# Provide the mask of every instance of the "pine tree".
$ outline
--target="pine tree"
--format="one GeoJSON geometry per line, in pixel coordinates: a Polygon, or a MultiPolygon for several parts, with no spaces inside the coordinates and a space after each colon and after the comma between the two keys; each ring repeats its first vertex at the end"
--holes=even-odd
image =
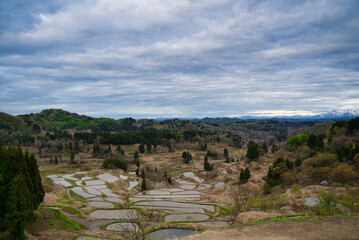
{"type": "Polygon", "coordinates": [[[246,168],[244,171],[244,176],[246,184],[251,177],[251,174],[249,168],[246,168]]]}
{"type": "Polygon", "coordinates": [[[7,210],[6,204],[8,193],[9,187],[8,189],[9,177],[9,168],[10,160],[8,157],[7,152],[4,146],[0,143],[0,232],[4,232],[7,228],[5,219],[5,215],[7,210]]]}
{"type": "Polygon", "coordinates": [[[137,163],[137,162],[139,158],[139,156],[138,151],[135,151],[134,155],[134,159],[136,163],[137,163]]]}
{"type": "Polygon", "coordinates": [[[240,170],[240,174],[239,178],[240,184],[243,184],[244,182],[244,170],[242,169],[240,170]]]}
{"type": "Polygon", "coordinates": [[[143,143],[140,144],[138,149],[140,153],[144,153],[145,152],[145,148],[143,143]]]}
{"type": "MultiPolygon", "coordinates": [[[[33,154],[30,157],[26,158],[27,162],[27,165],[28,173],[32,183],[32,189],[30,189],[34,195],[34,210],[36,210],[38,205],[42,202],[45,195],[45,193],[41,182],[41,178],[40,173],[37,166],[37,162],[33,154]]],[[[29,154],[27,153],[24,155],[26,156],[29,154]]]]}
{"type": "Polygon", "coordinates": [[[78,154],[80,152],[80,148],[79,143],[80,142],[76,141],[74,143],[74,149],[76,154],[78,154]]]}
{"type": "Polygon", "coordinates": [[[227,158],[229,155],[228,149],[226,148],[224,148],[224,156],[227,158]]]}
{"type": "Polygon", "coordinates": [[[172,181],[171,176],[168,176],[167,181],[168,183],[172,185],[172,181]]]}
{"type": "Polygon", "coordinates": [[[26,224],[34,219],[33,210],[37,209],[44,196],[44,192],[41,183],[41,178],[37,166],[36,160],[32,154],[30,157],[27,151],[24,155],[19,144],[17,147],[10,147],[6,152],[6,149],[0,145],[0,231],[2,232],[8,230],[10,234],[10,239],[25,239],[24,230],[26,224]]]}
{"type": "Polygon", "coordinates": [[[74,158],[75,156],[75,151],[72,151],[70,157],[70,164],[75,164],[74,158]]]}
{"type": "Polygon", "coordinates": [[[145,173],[144,169],[142,169],[141,174],[142,181],[141,186],[141,191],[143,191],[147,190],[147,186],[146,181],[145,173]]]}
{"type": "Polygon", "coordinates": [[[147,189],[147,185],[146,180],[144,177],[142,180],[141,187],[141,191],[146,191],[147,189]]]}
{"type": "Polygon", "coordinates": [[[24,232],[25,227],[27,223],[34,219],[33,209],[33,205],[30,197],[31,193],[27,186],[27,181],[25,175],[19,173],[14,179],[11,185],[9,192],[7,203],[7,212],[5,216],[10,234],[12,239],[26,239],[24,232]]]}
{"type": "Polygon", "coordinates": [[[147,150],[150,154],[152,151],[152,147],[151,143],[147,143],[147,150]]]}
{"type": "Polygon", "coordinates": [[[207,154],[204,159],[204,170],[208,171],[212,171],[213,169],[213,165],[209,164],[207,154]]]}

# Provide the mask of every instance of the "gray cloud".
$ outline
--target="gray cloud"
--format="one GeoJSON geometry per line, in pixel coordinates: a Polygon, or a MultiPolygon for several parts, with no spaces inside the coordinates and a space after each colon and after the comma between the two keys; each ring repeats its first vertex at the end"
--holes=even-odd
{"type": "Polygon", "coordinates": [[[184,0],[163,2],[154,0],[121,2],[100,0],[79,1],[54,1],[50,3],[35,0],[30,4],[19,1],[3,1],[0,5],[0,22],[5,24],[0,24],[0,85],[2,90],[0,111],[16,114],[37,111],[45,108],[58,107],[85,114],[116,117],[128,116],[141,117],[176,116],[234,116],[258,112],[318,113],[336,109],[359,108],[359,18],[357,14],[359,7],[358,1],[242,1],[226,0],[196,1],[184,0]]]}

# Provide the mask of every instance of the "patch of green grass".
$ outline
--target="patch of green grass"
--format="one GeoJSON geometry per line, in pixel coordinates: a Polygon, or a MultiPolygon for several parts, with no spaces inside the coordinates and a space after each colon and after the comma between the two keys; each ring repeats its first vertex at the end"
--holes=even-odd
{"type": "Polygon", "coordinates": [[[49,212],[50,210],[50,217],[51,215],[50,221],[50,225],[55,226],[56,226],[57,229],[66,230],[78,230],[83,229],[83,226],[80,224],[67,218],[62,212],[57,209],[48,209],[49,212]]]}
{"type": "Polygon", "coordinates": [[[83,196],[78,195],[74,192],[71,190],[70,191],[70,196],[76,200],[81,201],[86,201],[86,198],[82,197],[83,196]]]}
{"type": "Polygon", "coordinates": [[[76,222],[71,220],[68,218],[62,213],[58,209],[46,208],[40,207],[39,210],[34,212],[35,214],[35,220],[33,223],[29,224],[26,226],[26,230],[31,233],[37,233],[35,232],[45,231],[49,229],[54,229],[70,231],[83,229],[82,225],[76,222]]]}
{"type": "Polygon", "coordinates": [[[69,213],[73,215],[79,215],[77,216],[82,217],[82,215],[80,211],[74,208],[70,207],[66,206],[68,207],[63,207],[61,210],[65,212],[69,213]]]}
{"type": "Polygon", "coordinates": [[[125,152],[129,153],[133,153],[138,149],[136,147],[130,146],[132,147],[128,146],[125,146],[121,148],[124,149],[125,152]]]}

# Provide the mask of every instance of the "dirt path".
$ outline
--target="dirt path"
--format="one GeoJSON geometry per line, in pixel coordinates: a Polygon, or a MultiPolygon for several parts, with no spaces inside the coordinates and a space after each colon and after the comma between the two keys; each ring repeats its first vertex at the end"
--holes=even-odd
{"type": "Polygon", "coordinates": [[[236,227],[218,230],[208,230],[203,233],[182,238],[188,240],[217,240],[221,239],[232,240],[236,239],[237,240],[284,240],[295,239],[299,240],[316,239],[320,240],[329,239],[333,240],[342,239],[359,239],[359,218],[343,218],[339,219],[311,220],[303,222],[284,222],[286,223],[273,222],[258,224],[250,226],[246,226],[236,227]]]}

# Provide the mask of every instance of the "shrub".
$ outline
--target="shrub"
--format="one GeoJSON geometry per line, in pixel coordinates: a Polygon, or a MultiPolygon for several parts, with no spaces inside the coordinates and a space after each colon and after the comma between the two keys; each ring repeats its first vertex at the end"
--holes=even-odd
{"type": "Polygon", "coordinates": [[[356,188],[348,188],[342,198],[339,202],[340,204],[354,213],[358,213],[359,211],[359,187],[354,187],[356,188]]]}
{"type": "Polygon", "coordinates": [[[281,178],[284,184],[288,186],[293,185],[296,179],[293,173],[291,172],[284,172],[281,176],[281,178]]]}
{"type": "Polygon", "coordinates": [[[336,194],[334,190],[330,191],[319,191],[316,197],[318,200],[318,204],[314,206],[309,207],[316,215],[321,216],[327,216],[341,214],[343,213],[338,204],[338,200],[336,194]]]}
{"type": "Polygon", "coordinates": [[[329,178],[330,180],[342,183],[346,183],[351,182],[357,178],[357,175],[353,168],[347,164],[340,164],[340,165],[333,169],[332,170],[329,175],[329,178]]]}
{"type": "Polygon", "coordinates": [[[300,185],[298,184],[293,184],[291,190],[291,194],[295,194],[293,195],[298,196],[302,194],[302,191],[300,189],[300,185]]]}

